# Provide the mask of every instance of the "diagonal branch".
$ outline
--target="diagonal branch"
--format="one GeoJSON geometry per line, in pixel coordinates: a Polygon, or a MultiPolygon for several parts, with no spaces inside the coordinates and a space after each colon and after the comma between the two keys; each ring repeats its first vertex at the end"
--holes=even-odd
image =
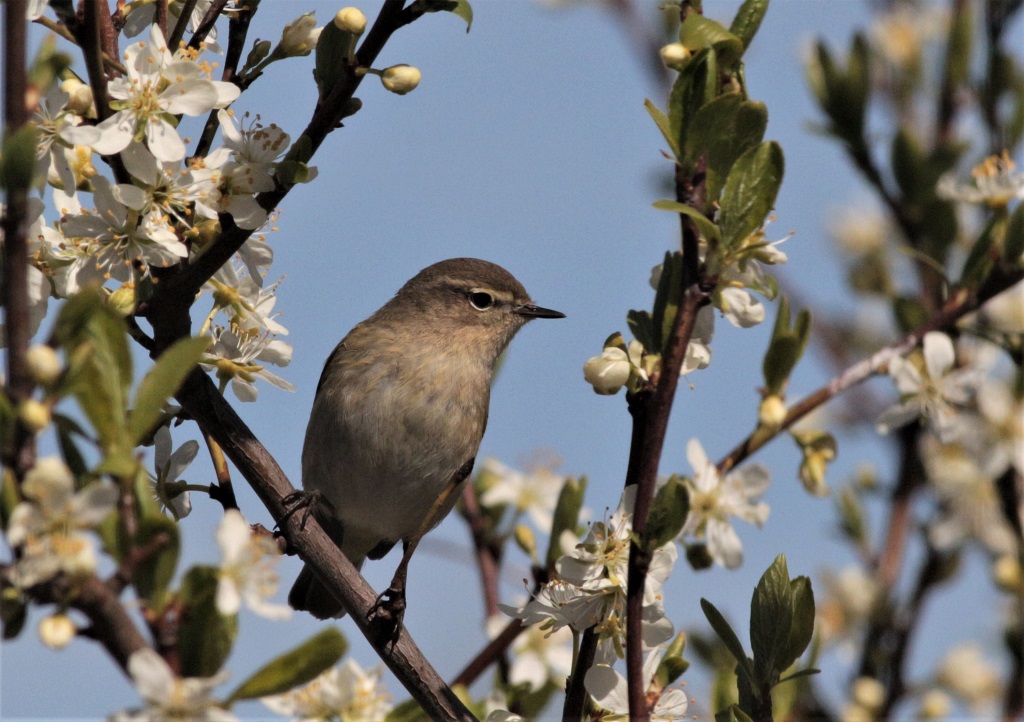
{"type": "Polygon", "coordinates": [[[904,354],[918,345],[927,332],[952,328],[957,321],[980,307],[987,301],[1024,280],[1024,269],[1000,269],[996,268],[983,287],[975,291],[962,291],[955,295],[936,313],[923,324],[902,338],[849,367],[820,388],[805,397],[791,407],[778,430],[770,434],[760,432],[750,435],[718,462],[717,467],[722,475],[748,458],[774,438],[808,414],[836,396],[886,370],[892,358],[904,354]]]}
{"type": "Polygon", "coordinates": [[[291,546],[338,599],[388,667],[433,720],[476,720],[424,657],[406,629],[402,626],[397,643],[390,647],[390,640],[378,640],[367,616],[376,599],[375,593],[312,516],[304,520],[302,514],[289,515],[282,499],[296,491],[277,463],[202,371],[195,369],[177,394],[178,400],[203,431],[217,439],[224,452],[248,481],[281,528],[291,546]]]}

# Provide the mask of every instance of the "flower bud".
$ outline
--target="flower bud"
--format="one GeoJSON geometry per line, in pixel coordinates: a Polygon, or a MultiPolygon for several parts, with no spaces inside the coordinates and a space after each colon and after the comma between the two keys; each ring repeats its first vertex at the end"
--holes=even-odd
{"type": "Polygon", "coordinates": [[[918,719],[927,720],[936,720],[948,718],[951,710],[951,699],[947,693],[937,688],[933,688],[921,695],[920,702],[920,706],[917,715],[918,719]]]}
{"type": "Polygon", "coordinates": [[[785,420],[787,411],[784,401],[777,394],[770,394],[763,399],[759,407],[758,418],[759,424],[773,431],[777,430],[785,420]]]}
{"type": "Polygon", "coordinates": [[[663,46],[659,51],[662,62],[667,68],[677,70],[682,70],[685,66],[691,55],[690,51],[679,42],[663,46]]]}
{"type": "Polygon", "coordinates": [[[533,532],[527,525],[519,524],[514,528],[514,537],[517,544],[532,560],[537,558],[536,540],[533,532]]]}
{"type": "Polygon", "coordinates": [[[27,399],[19,405],[18,412],[19,419],[24,427],[31,432],[37,432],[43,429],[50,423],[51,417],[51,413],[48,406],[38,401],[31,399],[27,399]]]}
{"type": "Polygon", "coordinates": [[[282,36],[276,52],[285,57],[308,55],[316,46],[319,35],[322,28],[317,28],[314,13],[310,12],[299,17],[285,26],[282,32],[282,36]]]}
{"type": "Polygon", "coordinates": [[[67,108],[78,115],[85,116],[95,117],[94,101],[91,87],[76,78],[69,78],[61,82],[60,88],[64,92],[68,94],[69,98],[66,104],[67,108]]]}
{"type": "Polygon", "coordinates": [[[859,677],[854,681],[851,692],[851,695],[856,704],[870,711],[875,712],[880,710],[885,700],[886,691],[884,686],[879,680],[869,677],[859,677]]]}
{"type": "Polygon", "coordinates": [[[1004,554],[994,561],[991,568],[993,579],[1000,589],[1008,592],[1019,593],[1024,590],[1024,577],[1019,561],[1011,554],[1004,554]]]}
{"type": "Polygon", "coordinates": [[[625,351],[616,347],[607,347],[600,356],[592,357],[586,362],[583,369],[585,380],[593,386],[595,392],[602,395],[614,395],[626,384],[629,379],[631,369],[628,357],[625,351]]]}
{"type": "Polygon", "coordinates": [[[28,370],[34,381],[43,386],[49,386],[58,379],[62,372],[62,364],[55,350],[45,345],[33,345],[27,351],[25,357],[28,370]]]}
{"type": "Polygon", "coordinates": [[[381,75],[381,81],[384,87],[391,92],[401,95],[407,94],[417,87],[421,79],[421,73],[419,69],[405,64],[400,64],[388,68],[383,71],[381,75]]]}
{"type": "Polygon", "coordinates": [[[127,283],[111,293],[107,298],[107,304],[122,316],[127,316],[134,312],[136,303],[135,288],[133,283],[127,283]]]}
{"type": "Polygon", "coordinates": [[[69,617],[63,614],[55,614],[41,620],[38,628],[38,632],[43,644],[54,650],[60,650],[67,646],[74,637],[76,633],[75,625],[69,617]]]}
{"type": "Polygon", "coordinates": [[[345,7],[338,11],[333,20],[336,27],[342,31],[360,35],[365,31],[367,20],[365,14],[359,9],[355,7],[345,7]]]}

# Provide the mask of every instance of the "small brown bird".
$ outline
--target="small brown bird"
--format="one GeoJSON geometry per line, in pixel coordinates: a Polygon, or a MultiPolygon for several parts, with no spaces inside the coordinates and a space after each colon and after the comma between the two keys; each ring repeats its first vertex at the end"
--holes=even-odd
{"type": "MultiPolygon", "coordinates": [[[[431,265],[409,280],[387,304],[350,331],[327,359],[316,393],[301,457],[303,486],[323,503],[314,503],[315,516],[358,569],[366,558],[379,559],[401,540],[404,554],[390,587],[378,601],[400,623],[408,561],[420,539],[451,511],[471,470],[487,423],[490,388],[496,361],[519,329],[533,318],[562,318],[565,314],[536,306],[520,282],[502,267],[479,259],[454,258],[431,265]]],[[[343,615],[342,606],[305,566],[288,596],[291,606],[322,619],[343,615]]]]}

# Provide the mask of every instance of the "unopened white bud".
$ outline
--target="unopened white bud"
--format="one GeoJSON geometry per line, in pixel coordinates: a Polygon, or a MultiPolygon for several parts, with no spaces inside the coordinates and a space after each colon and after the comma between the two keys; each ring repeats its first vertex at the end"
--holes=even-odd
{"type": "Polygon", "coordinates": [[[76,633],[75,625],[69,617],[63,614],[55,614],[41,620],[38,628],[38,632],[43,644],[52,649],[59,650],[67,646],[74,637],[76,633]]]}
{"type": "Polygon", "coordinates": [[[854,681],[852,689],[852,698],[857,704],[870,711],[874,712],[880,710],[885,700],[886,691],[884,686],[879,680],[869,677],[859,677],[854,681]]]}
{"type": "Polygon", "coordinates": [[[367,23],[367,19],[365,15],[359,8],[353,7],[345,7],[338,11],[333,20],[336,27],[341,30],[347,32],[357,35],[361,35],[365,30],[367,23]]]}
{"type": "Polygon", "coordinates": [[[1011,554],[1003,554],[992,563],[992,576],[997,585],[1004,591],[1018,593],[1024,590],[1024,577],[1019,561],[1011,554]]]}
{"type": "Polygon", "coordinates": [[[18,417],[24,427],[31,432],[37,432],[43,429],[50,423],[51,417],[51,413],[48,406],[38,401],[31,399],[27,399],[20,404],[18,410],[18,417]]]}
{"type": "Polygon", "coordinates": [[[60,375],[62,371],[62,365],[56,351],[47,345],[34,345],[27,350],[25,358],[28,370],[34,380],[41,385],[47,386],[53,383],[60,375]]]}
{"type": "Polygon", "coordinates": [[[770,394],[763,399],[759,407],[758,418],[760,424],[772,430],[777,430],[786,418],[787,410],[784,402],[777,394],[770,394]]]}
{"type": "Polygon", "coordinates": [[[118,313],[123,316],[127,316],[135,311],[136,298],[134,284],[130,283],[126,283],[111,293],[107,298],[107,303],[118,313]]]}
{"type": "Polygon", "coordinates": [[[381,82],[386,89],[394,93],[401,95],[407,94],[417,87],[421,79],[421,73],[418,68],[403,64],[388,67],[381,73],[381,82]]]}
{"type": "Polygon", "coordinates": [[[310,12],[303,15],[286,25],[282,32],[282,36],[277,49],[280,54],[286,56],[299,56],[308,55],[316,46],[318,38],[322,28],[317,28],[314,14],[310,12]]]}
{"type": "Polygon", "coordinates": [[[76,78],[69,78],[61,82],[61,90],[68,94],[69,98],[65,106],[73,112],[81,116],[96,117],[93,94],[91,86],[82,82],[76,78]]]}
{"type": "Polygon", "coordinates": [[[680,43],[674,43],[663,46],[659,51],[663,64],[668,68],[681,71],[689,59],[691,55],[690,51],[680,43]]]}
{"type": "Polygon", "coordinates": [[[917,715],[918,719],[927,720],[938,720],[948,718],[952,707],[950,696],[942,690],[933,688],[921,695],[920,702],[920,706],[917,715]]]}

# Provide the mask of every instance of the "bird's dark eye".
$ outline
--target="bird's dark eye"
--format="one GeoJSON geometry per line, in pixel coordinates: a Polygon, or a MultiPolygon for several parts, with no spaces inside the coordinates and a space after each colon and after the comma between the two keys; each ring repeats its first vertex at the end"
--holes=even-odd
{"type": "Polygon", "coordinates": [[[494,304],[494,299],[492,295],[485,292],[480,291],[470,293],[468,297],[471,304],[475,309],[483,311],[491,308],[494,304]]]}

